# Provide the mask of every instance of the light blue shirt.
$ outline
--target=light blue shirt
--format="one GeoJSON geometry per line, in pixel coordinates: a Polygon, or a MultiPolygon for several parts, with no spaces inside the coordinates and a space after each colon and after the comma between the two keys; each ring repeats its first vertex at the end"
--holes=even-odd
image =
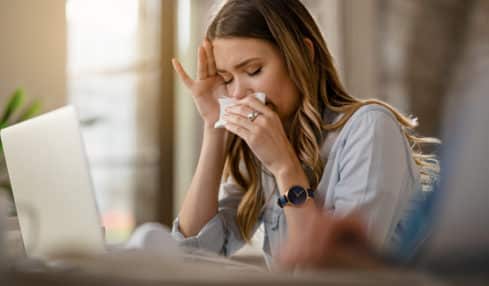
{"type": "MultiPolygon", "coordinates": [[[[409,212],[411,200],[420,188],[418,169],[412,158],[412,152],[397,120],[390,111],[380,105],[366,105],[357,110],[340,131],[328,133],[321,146],[321,156],[325,164],[323,175],[315,192],[315,203],[334,215],[343,216],[355,211],[359,213],[367,228],[368,237],[380,251],[388,249],[399,240],[402,222],[409,212]]],[[[242,247],[245,243],[241,237],[236,221],[236,212],[243,193],[235,183],[229,180],[221,184],[219,196],[219,209],[217,215],[208,222],[196,236],[184,237],[179,231],[178,217],[173,223],[172,235],[184,246],[200,248],[224,255],[229,256],[242,247]]],[[[264,170],[262,175],[262,187],[267,202],[254,229],[263,223],[264,232],[263,250],[268,264],[278,252],[286,237],[287,223],[283,210],[276,204],[279,193],[274,177],[264,170]]]]}

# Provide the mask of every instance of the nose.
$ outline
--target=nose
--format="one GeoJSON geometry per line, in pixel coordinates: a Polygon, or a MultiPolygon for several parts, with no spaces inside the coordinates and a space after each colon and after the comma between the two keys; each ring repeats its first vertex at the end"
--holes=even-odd
{"type": "Polygon", "coordinates": [[[243,98],[252,93],[252,91],[248,88],[247,88],[241,83],[236,80],[235,86],[233,90],[232,91],[232,98],[239,100],[243,98]]]}

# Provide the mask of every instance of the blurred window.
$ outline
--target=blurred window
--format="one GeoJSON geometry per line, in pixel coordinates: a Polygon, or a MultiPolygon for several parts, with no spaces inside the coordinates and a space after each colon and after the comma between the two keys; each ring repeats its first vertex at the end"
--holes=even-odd
{"type": "Polygon", "coordinates": [[[82,128],[98,205],[106,231],[108,242],[117,243],[125,240],[138,221],[151,220],[155,219],[155,208],[153,203],[158,187],[159,154],[158,137],[158,106],[160,74],[160,14],[161,4],[159,0],[66,0],[68,55],[68,94],[69,102],[78,108],[82,122],[82,128]]]}

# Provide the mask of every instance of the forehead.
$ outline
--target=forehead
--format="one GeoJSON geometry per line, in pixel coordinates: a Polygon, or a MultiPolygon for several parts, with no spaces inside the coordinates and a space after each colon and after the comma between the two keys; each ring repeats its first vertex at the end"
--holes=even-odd
{"type": "Polygon", "coordinates": [[[237,64],[241,63],[241,62],[250,58],[258,58],[264,60],[270,60],[279,57],[278,50],[270,43],[264,40],[249,38],[218,38],[212,41],[216,65],[218,69],[230,69],[237,64]]]}

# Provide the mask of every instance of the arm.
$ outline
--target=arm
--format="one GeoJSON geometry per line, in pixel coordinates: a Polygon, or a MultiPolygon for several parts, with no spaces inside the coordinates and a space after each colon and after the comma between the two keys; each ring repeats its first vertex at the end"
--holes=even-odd
{"type": "Polygon", "coordinates": [[[186,87],[191,90],[194,102],[204,122],[204,133],[203,142],[197,168],[180,212],[180,231],[186,236],[195,235],[217,212],[217,203],[218,191],[222,173],[225,157],[225,133],[221,130],[217,130],[212,127],[214,123],[219,118],[219,105],[217,99],[220,96],[226,94],[223,79],[217,75],[212,45],[208,40],[205,40],[198,50],[198,62],[197,77],[195,80],[190,77],[178,61],[174,59],[172,62],[175,70],[179,75],[186,87]]]}
{"type": "MultiPolygon", "coordinates": [[[[218,209],[214,216],[209,219],[199,230],[195,235],[185,237],[180,229],[180,224],[178,216],[173,225],[172,234],[175,239],[179,241],[181,246],[202,249],[227,256],[232,254],[243,246],[244,242],[241,236],[236,220],[237,209],[243,194],[242,190],[230,177],[228,180],[220,185],[219,190],[219,194],[218,209]]],[[[256,230],[258,222],[255,227],[256,230]]]]}
{"type": "MultiPolygon", "coordinates": [[[[235,106],[228,108],[227,113],[224,117],[226,121],[225,127],[231,132],[243,138],[260,161],[274,176],[277,182],[279,191],[282,195],[289,190],[292,186],[297,185],[301,186],[305,188],[309,188],[309,184],[308,179],[293,148],[290,143],[286,135],[281,121],[277,113],[253,97],[245,97],[235,106]],[[253,111],[259,112],[260,115],[253,121],[248,119],[246,115],[253,111]]],[[[309,202],[300,208],[287,207],[284,209],[289,231],[294,228],[296,224],[301,224],[307,214],[305,209],[309,208],[312,204],[309,202]]]]}
{"type": "Polygon", "coordinates": [[[215,129],[211,126],[205,126],[204,131],[203,142],[197,167],[190,186],[188,190],[179,214],[179,220],[180,232],[185,236],[195,236],[209,220],[217,214],[218,208],[218,192],[225,159],[225,137],[223,129],[215,129]]]}
{"type": "Polygon", "coordinates": [[[279,260],[282,266],[289,267],[299,266],[308,268],[327,267],[350,267],[367,269],[387,267],[383,258],[376,253],[375,245],[384,240],[396,219],[395,213],[400,204],[399,200],[408,172],[410,153],[395,120],[383,111],[361,113],[351,122],[348,133],[339,152],[339,181],[334,191],[334,215],[319,210],[312,204],[306,208],[292,209],[288,212],[295,212],[293,218],[302,218],[302,223],[295,223],[288,233],[287,242],[282,251],[279,260]]]}
{"type": "Polygon", "coordinates": [[[327,212],[322,211],[312,204],[307,208],[302,211],[307,214],[307,219],[297,225],[295,230],[288,233],[287,240],[276,260],[279,267],[287,269],[301,268],[306,269],[336,268],[365,269],[373,270],[387,267],[385,261],[379,256],[374,253],[366,236],[365,228],[355,213],[346,217],[336,217],[327,212]]]}

